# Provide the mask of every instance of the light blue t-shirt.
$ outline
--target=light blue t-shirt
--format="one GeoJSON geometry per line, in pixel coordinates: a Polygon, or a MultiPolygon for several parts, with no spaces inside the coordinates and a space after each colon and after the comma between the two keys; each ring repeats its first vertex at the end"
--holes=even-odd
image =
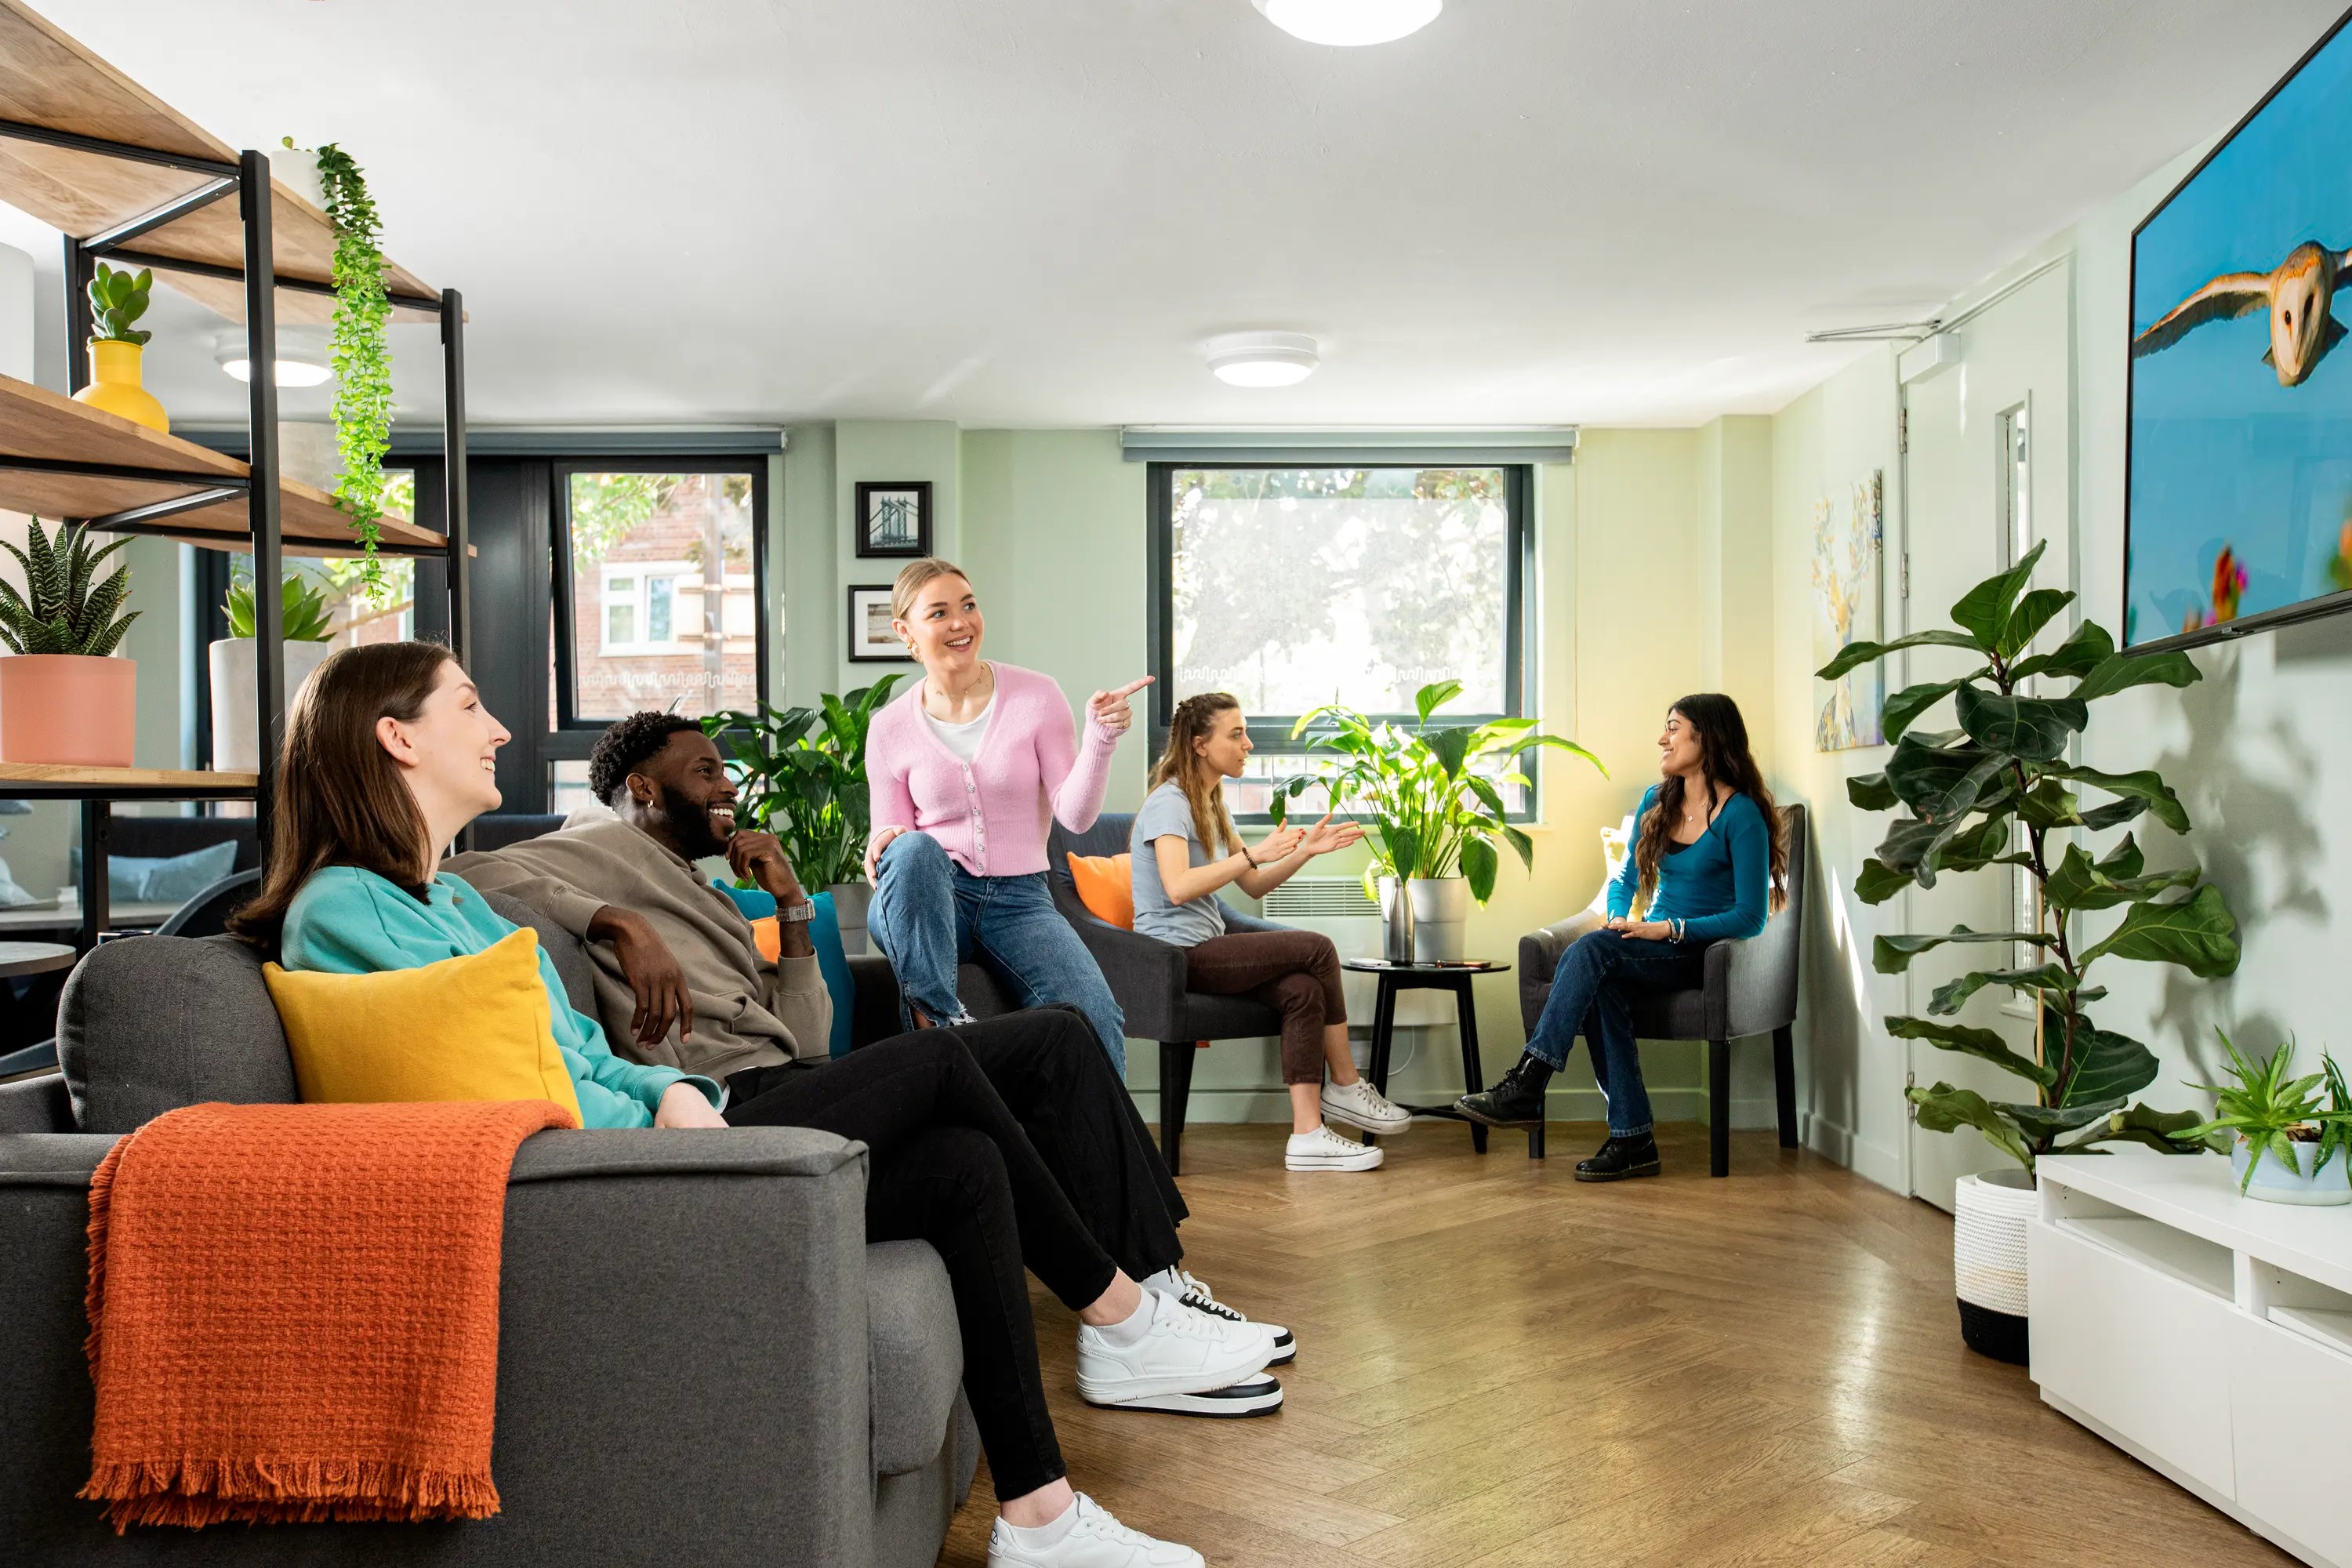
{"type": "Polygon", "coordinates": [[[1225,933],[1222,902],[1213,892],[1184,904],[1171,902],[1163,885],[1153,844],[1159,837],[1173,836],[1184,838],[1191,867],[1208,865],[1212,857],[1196,834],[1190,805],[1178,784],[1172,780],[1159,786],[1147,796],[1136,816],[1130,835],[1131,882],[1135,909],[1135,931],[1163,942],[1188,948],[1225,933]]]}

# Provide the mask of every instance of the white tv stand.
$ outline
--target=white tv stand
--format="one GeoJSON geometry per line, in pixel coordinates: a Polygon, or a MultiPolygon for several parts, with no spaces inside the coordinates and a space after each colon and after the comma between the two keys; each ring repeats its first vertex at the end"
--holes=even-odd
{"type": "Polygon", "coordinates": [[[2352,1568],[2352,1511],[2343,1482],[2345,1455],[2352,1450],[2352,1207],[2297,1208],[2240,1198],[2227,1162],[2216,1156],[2179,1157],[2130,1146],[2106,1156],[2046,1158],[2038,1163],[2040,1209],[2029,1233],[2032,1372],[2045,1402],[2304,1561],[2323,1568],[2352,1568]]]}

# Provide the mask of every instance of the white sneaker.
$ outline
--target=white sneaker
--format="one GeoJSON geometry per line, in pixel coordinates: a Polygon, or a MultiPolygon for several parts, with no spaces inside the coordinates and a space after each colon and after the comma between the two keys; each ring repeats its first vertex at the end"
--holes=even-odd
{"type": "Polygon", "coordinates": [[[1360,1079],[1346,1086],[1326,1083],[1321,1089],[1321,1110],[1327,1121],[1336,1121],[1380,1135],[1397,1135],[1412,1130],[1412,1113],[1388,1100],[1368,1079],[1360,1079]]]}
{"type": "Polygon", "coordinates": [[[1319,1126],[1312,1132],[1290,1135],[1286,1147],[1286,1167],[1291,1171],[1319,1171],[1357,1172],[1376,1169],[1383,1163],[1385,1152],[1379,1147],[1363,1145],[1339,1137],[1327,1126],[1319,1126]]]}
{"type": "Polygon", "coordinates": [[[1157,1273],[1142,1282],[1146,1287],[1175,1297],[1184,1307],[1236,1323],[1252,1322],[1273,1335],[1274,1354],[1269,1365],[1285,1365],[1296,1359],[1297,1346],[1290,1330],[1270,1322],[1247,1319],[1246,1315],[1216,1299],[1206,1283],[1180,1265],[1157,1273]]]}
{"type": "Polygon", "coordinates": [[[1041,1548],[1020,1546],[1014,1537],[1014,1529],[1000,1517],[992,1527],[987,1559],[988,1568],[1205,1568],[1203,1557],[1191,1548],[1150,1538],[1120,1523],[1082,1491],[1075,1502],[1076,1520],[1064,1536],[1051,1546],[1041,1548]]]}
{"type": "Polygon", "coordinates": [[[1240,1419],[1270,1414],[1281,1408],[1285,1395],[1280,1382],[1271,1375],[1262,1373],[1256,1376],[1222,1388],[1201,1393],[1178,1393],[1156,1394],[1100,1405],[1098,1408],[1150,1413],[1174,1414],[1213,1419],[1240,1419]]]}
{"type": "Polygon", "coordinates": [[[1258,1325],[1231,1322],[1196,1311],[1157,1291],[1147,1291],[1153,1313],[1144,1337],[1131,1345],[1118,1345],[1092,1325],[1082,1325],[1077,1333],[1076,1378],[1081,1396],[1093,1405],[1114,1405],[1170,1394],[1207,1393],[1252,1379],[1268,1364],[1274,1352],[1271,1339],[1258,1325]]]}

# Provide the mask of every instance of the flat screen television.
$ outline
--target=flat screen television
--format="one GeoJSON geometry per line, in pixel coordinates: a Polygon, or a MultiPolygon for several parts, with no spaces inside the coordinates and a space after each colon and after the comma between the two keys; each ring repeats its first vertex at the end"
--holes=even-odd
{"type": "Polygon", "coordinates": [[[2136,229],[2133,248],[2123,645],[2134,651],[2183,647],[2352,607],[2352,346],[2345,342],[2352,314],[2352,33],[2347,14],[2136,229]]]}

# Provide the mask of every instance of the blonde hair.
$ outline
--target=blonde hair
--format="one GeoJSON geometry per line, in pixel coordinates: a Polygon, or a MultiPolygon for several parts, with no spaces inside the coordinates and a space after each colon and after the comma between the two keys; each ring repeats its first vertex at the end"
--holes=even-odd
{"type": "Polygon", "coordinates": [[[1227,854],[1239,850],[1243,844],[1224,801],[1221,777],[1207,767],[1194,749],[1194,741],[1208,738],[1219,715],[1240,709],[1236,699],[1225,692],[1207,692],[1190,697],[1178,703],[1171,719],[1167,743],[1149,779],[1153,789],[1173,780],[1190,805],[1195,834],[1205,849],[1221,841],[1227,854]]]}
{"type": "Polygon", "coordinates": [[[940,557],[925,557],[908,563],[898,574],[893,586],[891,604],[893,619],[907,619],[921,590],[934,580],[946,575],[967,576],[954,563],[940,557]]]}

